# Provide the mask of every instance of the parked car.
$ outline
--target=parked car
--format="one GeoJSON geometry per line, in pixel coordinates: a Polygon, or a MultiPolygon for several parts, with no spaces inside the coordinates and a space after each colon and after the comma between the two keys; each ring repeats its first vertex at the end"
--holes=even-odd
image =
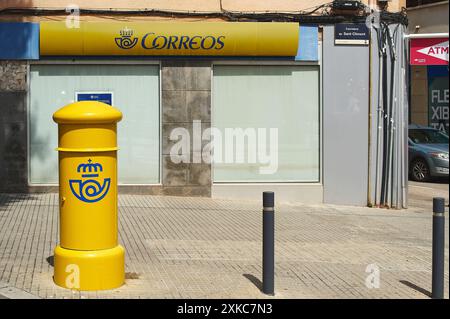
{"type": "Polygon", "coordinates": [[[448,177],[449,173],[449,136],[436,129],[429,127],[417,125],[409,125],[409,132],[408,146],[409,152],[409,171],[411,179],[418,181],[429,181],[433,177],[448,177]]]}

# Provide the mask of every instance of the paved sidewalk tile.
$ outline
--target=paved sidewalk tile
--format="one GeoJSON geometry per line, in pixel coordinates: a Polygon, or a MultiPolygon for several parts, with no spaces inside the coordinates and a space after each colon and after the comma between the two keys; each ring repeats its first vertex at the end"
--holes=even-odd
{"type": "MultiPolygon", "coordinates": [[[[58,240],[58,194],[0,194],[0,282],[7,286],[44,298],[267,298],[260,290],[262,249],[261,245],[262,219],[260,203],[248,201],[233,201],[202,198],[168,197],[136,195],[119,195],[119,240],[126,250],[126,282],[124,286],[111,291],[79,292],[60,288],[53,284],[52,254],[58,240]]],[[[391,210],[325,205],[303,205],[290,203],[276,206],[276,256],[275,298],[428,298],[431,290],[431,213],[423,209],[391,210]],[[366,283],[379,271],[379,288],[367,288],[366,283]]],[[[445,261],[445,292],[448,299],[448,242],[446,242],[445,261]]],[[[448,239],[448,217],[445,224],[448,239]]]]}
{"type": "Polygon", "coordinates": [[[14,287],[7,287],[9,288],[4,288],[0,289],[0,299],[39,299],[39,297],[25,291],[18,289],[14,287]]]}

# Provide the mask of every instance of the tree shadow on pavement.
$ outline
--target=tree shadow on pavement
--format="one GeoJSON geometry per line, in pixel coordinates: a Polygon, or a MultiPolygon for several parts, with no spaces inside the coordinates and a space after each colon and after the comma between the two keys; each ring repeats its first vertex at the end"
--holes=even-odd
{"type": "Polygon", "coordinates": [[[252,283],[261,291],[262,291],[262,284],[261,280],[260,280],[253,275],[249,274],[243,274],[243,276],[249,280],[252,283]]]}
{"type": "Polygon", "coordinates": [[[404,280],[400,280],[400,284],[401,283],[427,296],[431,298],[431,292],[408,281],[404,280]]]}

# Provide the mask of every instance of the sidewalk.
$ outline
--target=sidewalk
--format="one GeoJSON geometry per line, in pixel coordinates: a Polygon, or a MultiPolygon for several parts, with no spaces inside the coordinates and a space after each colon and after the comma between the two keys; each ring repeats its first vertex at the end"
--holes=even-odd
{"type": "MultiPolygon", "coordinates": [[[[58,239],[58,194],[38,194],[14,195],[0,194],[0,282],[43,298],[266,298],[259,290],[261,275],[261,203],[193,198],[126,195],[119,196],[119,240],[126,250],[126,284],[119,289],[99,292],[76,292],[56,287],[52,281],[52,254],[58,239]]],[[[276,207],[276,260],[275,298],[426,298],[431,289],[431,213],[423,209],[391,210],[325,205],[284,204],[276,207]],[[380,288],[366,288],[366,267],[374,263],[380,270],[380,288]]],[[[448,299],[448,242],[446,242],[445,292],[448,299]]],[[[446,218],[446,239],[448,239],[448,218],[446,218]]]]}

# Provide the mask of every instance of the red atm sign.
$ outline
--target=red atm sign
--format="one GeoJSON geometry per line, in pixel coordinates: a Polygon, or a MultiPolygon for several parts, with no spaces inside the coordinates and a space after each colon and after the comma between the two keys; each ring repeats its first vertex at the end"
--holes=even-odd
{"type": "Polygon", "coordinates": [[[448,65],[449,57],[448,38],[425,38],[421,39],[411,39],[410,46],[410,65],[448,65]]]}

